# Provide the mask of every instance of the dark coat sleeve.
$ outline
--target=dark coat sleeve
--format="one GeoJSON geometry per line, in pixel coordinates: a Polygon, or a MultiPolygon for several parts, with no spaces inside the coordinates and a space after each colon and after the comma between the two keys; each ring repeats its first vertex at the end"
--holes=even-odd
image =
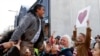
{"type": "Polygon", "coordinates": [[[20,56],[20,53],[17,47],[13,46],[7,53],[2,56],[20,56]]]}
{"type": "Polygon", "coordinates": [[[88,27],[86,30],[86,36],[85,45],[88,50],[90,48],[91,36],[91,29],[88,27]]]}

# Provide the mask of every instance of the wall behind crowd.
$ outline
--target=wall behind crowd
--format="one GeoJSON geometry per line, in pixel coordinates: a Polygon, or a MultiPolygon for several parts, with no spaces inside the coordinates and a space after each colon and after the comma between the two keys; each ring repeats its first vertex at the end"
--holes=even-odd
{"type": "MultiPolygon", "coordinates": [[[[55,35],[62,35],[67,34],[72,35],[73,28],[76,22],[76,18],[79,10],[80,10],[90,5],[91,7],[90,14],[89,15],[90,23],[92,30],[92,37],[97,36],[95,35],[100,34],[100,0],[50,0],[50,15],[51,19],[50,17],[51,21],[50,19],[51,27],[51,34],[54,30],[56,32],[55,35]]],[[[78,28],[78,33],[81,32],[85,33],[85,28],[78,28]]]]}

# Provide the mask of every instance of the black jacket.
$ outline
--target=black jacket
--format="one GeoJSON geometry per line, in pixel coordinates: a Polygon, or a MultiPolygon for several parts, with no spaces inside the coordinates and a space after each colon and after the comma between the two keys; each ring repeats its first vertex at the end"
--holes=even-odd
{"type": "Polygon", "coordinates": [[[68,48],[63,50],[59,53],[59,56],[63,55],[66,56],[73,56],[72,51],[71,53],[71,49],[68,48]]]}
{"type": "Polygon", "coordinates": [[[20,56],[20,53],[17,47],[13,46],[7,53],[2,56],[20,56]]]}

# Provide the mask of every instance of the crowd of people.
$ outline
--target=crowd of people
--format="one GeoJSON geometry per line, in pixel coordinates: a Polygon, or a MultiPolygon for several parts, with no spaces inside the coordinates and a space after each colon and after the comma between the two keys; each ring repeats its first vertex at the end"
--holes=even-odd
{"type": "Polygon", "coordinates": [[[91,33],[92,29],[90,27],[90,22],[88,19],[87,23],[86,34],[82,33],[77,34],[77,30],[76,26],[72,27],[74,28],[71,38],[68,34],[61,36],[54,37],[54,32],[49,38],[45,39],[43,37],[42,25],[40,21],[41,21],[40,18],[42,18],[43,14],[44,14],[44,10],[43,6],[38,4],[39,5],[36,5],[33,9],[33,7],[29,10],[27,14],[24,18],[26,19],[20,23],[20,25],[14,30],[6,32],[8,33],[3,34],[1,39],[0,40],[0,56],[100,56],[100,35],[95,36],[93,42],[92,40],[93,36],[92,38],[91,33]],[[34,38],[32,37],[34,36],[34,38]],[[35,38],[35,40],[33,39],[35,38]],[[31,40],[32,38],[32,42],[31,40]],[[38,19],[40,20],[37,20],[38,19]],[[35,32],[32,32],[33,31],[35,32]],[[36,39],[35,37],[36,36],[36,39]]]}
{"type": "MultiPolygon", "coordinates": [[[[77,34],[77,29],[75,25],[74,28],[72,37],[68,36],[70,35],[66,35],[54,37],[54,34],[50,35],[52,36],[50,37],[49,38],[44,40],[43,42],[44,42],[42,46],[40,47],[42,48],[37,49],[39,48],[35,48],[33,49],[34,51],[35,56],[100,56],[100,35],[96,35],[98,36],[94,37],[94,41],[92,41],[91,36],[91,31],[92,31],[90,27],[89,26],[89,22],[87,22],[88,27],[86,29],[86,34],[82,33],[77,34]],[[94,47],[91,47],[92,46],[94,47]]],[[[20,48],[21,40],[19,40],[18,43],[13,45],[13,47],[12,47],[8,50],[5,49],[5,51],[1,45],[0,47],[0,56],[20,56],[20,54],[21,46],[20,48]]],[[[11,36],[14,31],[13,29],[12,31],[10,31],[5,34],[4,35],[2,39],[0,40],[0,44],[4,42],[8,42],[11,36]]],[[[23,50],[26,52],[23,52],[24,56],[31,56],[31,51],[29,49],[25,49],[27,50],[23,50]]]]}

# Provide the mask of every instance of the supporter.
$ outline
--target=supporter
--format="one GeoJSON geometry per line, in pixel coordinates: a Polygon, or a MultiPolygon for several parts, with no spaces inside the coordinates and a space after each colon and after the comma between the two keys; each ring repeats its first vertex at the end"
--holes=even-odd
{"type": "Polygon", "coordinates": [[[56,40],[56,44],[60,45],[59,44],[60,36],[58,36],[54,39],[56,40]]]}
{"type": "Polygon", "coordinates": [[[92,51],[93,56],[100,56],[100,42],[97,42],[94,46],[93,50],[92,51]]]}
{"type": "Polygon", "coordinates": [[[71,48],[72,44],[71,43],[71,38],[67,35],[65,35],[61,37],[60,42],[60,46],[61,52],[60,50],[59,56],[63,55],[66,56],[73,56],[70,48],[71,48]]]}
{"type": "Polygon", "coordinates": [[[100,42],[100,35],[97,35],[95,38],[96,42],[100,42]]]}
{"type": "Polygon", "coordinates": [[[20,56],[20,41],[21,43],[20,39],[19,42],[15,45],[12,46],[14,47],[11,47],[9,51],[3,55],[1,56],[20,56]]]}
{"type": "MultiPolygon", "coordinates": [[[[0,44],[5,42],[8,42],[11,37],[11,36],[14,30],[7,31],[2,34],[2,38],[0,39],[0,44]]],[[[2,56],[3,54],[5,54],[6,52],[9,51],[9,49],[5,51],[5,48],[2,45],[0,45],[0,55],[2,56]],[[4,51],[5,51],[5,52],[4,51]]]]}
{"type": "Polygon", "coordinates": [[[89,26],[89,21],[87,21],[86,36],[84,33],[80,33],[77,37],[77,28],[75,26],[75,31],[73,31],[73,39],[75,42],[75,44],[77,48],[77,55],[75,56],[92,56],[92,53],[90,52],[91,50],[90,49],[91,35],[91,28],[89,26]]]}

